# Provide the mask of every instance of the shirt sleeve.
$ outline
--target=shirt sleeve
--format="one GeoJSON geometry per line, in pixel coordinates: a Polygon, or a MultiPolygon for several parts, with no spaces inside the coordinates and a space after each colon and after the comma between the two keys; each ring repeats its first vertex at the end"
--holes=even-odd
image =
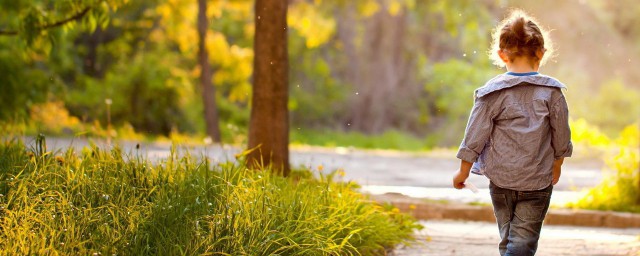
{"type": "Polygon", "coordinates": [[[482,100],[483,98],[476,99],[469,118],[465,131],[465,134],[456,157],[467,162],[474,163],[484,148],[489,139],[491,133],[493,129],[493,118],[488,104],[482,100]]]}
{"type": "Polygon", "coordinates": [[[563,95],[556,102],[552,107],[550,115],[550,121],[552,141],[552,146],[554,150],[554,158],[557,159],[564,157],[569,157],[572,155],[573,147],[571,140],[571,133],[569,125],[568,116],[568,109],[566,101],[563,95]]]}

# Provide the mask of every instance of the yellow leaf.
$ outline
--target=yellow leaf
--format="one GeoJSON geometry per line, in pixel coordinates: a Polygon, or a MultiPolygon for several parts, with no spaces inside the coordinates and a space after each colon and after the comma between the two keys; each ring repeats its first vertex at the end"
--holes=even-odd
{"type": "Polygon", "coordinates": [[[390,4],[388,10],[390,15],[395,16],[401,11],[402,7],[401,3],[397,0],[390,2],[390,4]]]}
{"type": "Polygon", "coordinates": [[[373,15],[379,11],[380,7],[376,2],[372,1],[366,1],[360,8],[360,13],[365,17],[369,17],[373,15]]]}

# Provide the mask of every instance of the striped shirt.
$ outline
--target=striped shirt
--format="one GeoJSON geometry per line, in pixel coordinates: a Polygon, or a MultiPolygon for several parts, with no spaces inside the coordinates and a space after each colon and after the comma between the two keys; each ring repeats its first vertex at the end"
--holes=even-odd
{"type": "Polygon", "coordinates": [[[476,174],[483,174],[499,187],[522,191],[529,191],[542,189],[552,184],[552,168],[554,159],[571,156],[572,150],[567,104],[561,89],[566,87],[556,79],[535,72],[529,73],[513,73],[509,72],[495,77],[475,91],[475,101],[457,157],[462,160],[473,163],[472,172],[476,174]]]}

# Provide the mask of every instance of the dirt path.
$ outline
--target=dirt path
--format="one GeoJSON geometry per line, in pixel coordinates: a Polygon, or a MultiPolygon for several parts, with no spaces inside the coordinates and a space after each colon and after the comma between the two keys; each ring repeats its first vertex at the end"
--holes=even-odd
{"type": "MultiPolygon", "coordinates": [[[[440,221],[423,221],[422,223],[426,228],[416,234],[420,242],[415,246],[407,248],[400,248],[395,251],[396,256],[460,255],[464,256],[469,255],[479,256],[488,255],[498,255],[497,243],[500,242],[496,224],[484,222],[440,221]]],[[[640,229],[621,229],[559,226],[545,225],[543,229],[538,251],[536,255],[542,256],[573,255],[600,255],[604,256],[633,255],[640,255],[640,229]]]]}

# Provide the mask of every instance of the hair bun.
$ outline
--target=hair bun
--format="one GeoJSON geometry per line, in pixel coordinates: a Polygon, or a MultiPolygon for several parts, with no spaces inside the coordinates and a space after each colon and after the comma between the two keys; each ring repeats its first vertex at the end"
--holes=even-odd
{"type": "Polygon", "coordinates": [[[529,40],[527,40],[527,36],[526,32],[525,27],[526,22],[524,18],[524,17],[519,16],[521,17],[516,17],[512,24],[512,28],[511,28],[515,35],[518,40],[518,44],[522,44],[529,40]]]}
{"type": "Polygon", "coordinates": [[[512,60],[519,57],[525,57],[533,61],[540,61],[544,64],[545,58],[538,55],[538,51],[547,52],[542,56],[550,56],[553,52],[553,47],[551,41],[546,42],[548,32],[538,26],[536,21],[522,10],[516,9],[511,11],[510,15],[500,22],[492,34],[493,42],[491,48],[491,57],[496,65],[500,66],[504,66],[503,58],[499,54],[500,51],[507,54],[508,59],[512,60]]]}

